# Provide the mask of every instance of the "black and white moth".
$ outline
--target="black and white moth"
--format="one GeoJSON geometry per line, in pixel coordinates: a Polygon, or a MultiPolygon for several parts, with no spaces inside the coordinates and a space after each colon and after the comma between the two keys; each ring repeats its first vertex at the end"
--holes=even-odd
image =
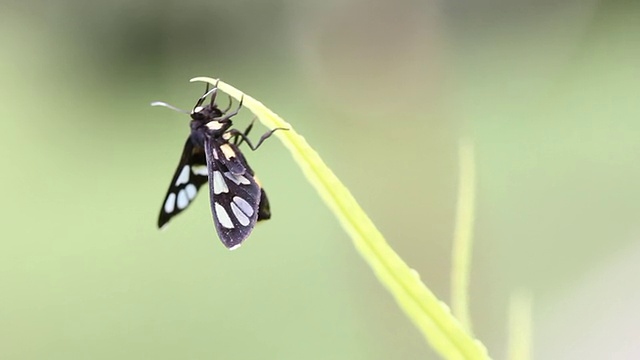
{"type": "MultiPolygon", "coordinates": [[[[254,147],[247,136],[253,127],[253,121],[243,133],[232,127],[232,117],[236,115],[242,106],[242,98],[234,112],[229,112],[231,105],[231,98],[228,107],[224,110],[220,110],[215,101],[218,88],[209,89],[208,84],[204,94],[199,98],[190,114],[191,119],[190,124],[191,132],[186,141],[181,158],[166,195],[158,219],[158,227],[162,228],[175,216],[185,210],[194,199],[203,184],[209,183],[210,204],[215,227],[222,243],[229,249],[236,249],[250,235],[257,221],[266,220],[271,217],[268,199],[257,178],[239,148],[242,142],[246,142],[250,149],[255,150],[280,127],[264,133],[254,147]],[[203,106],[207,96],[211,97],[210,102],[203,106]]],[[[163,102],[153,102],[152,106],[163,106],[187,113],[163,102]]]]}

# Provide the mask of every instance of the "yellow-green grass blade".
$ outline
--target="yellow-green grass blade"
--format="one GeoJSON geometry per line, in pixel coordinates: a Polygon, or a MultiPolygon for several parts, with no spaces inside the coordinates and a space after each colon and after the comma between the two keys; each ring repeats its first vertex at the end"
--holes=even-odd
{"type": "Polygon", "coordinates": [[[469,284],[474,222],[475,218],[474,212],[475,208],[475,164],[473,143],[468,140],[462,140],[459,146],[459,172],[456,226],[453,244],[452,281],[451,297],[453,314],[468,331],[472,332],[472,324],[469,309],[469,284]]]}
{"type": "Polygon", "coordinates": [[[533,301],[530,292],[524,290],[520,290],[514,292],[511,296],[509,307],[508,344],[508,360],[530,360],[532,356],[532,305],[533,301]]]}

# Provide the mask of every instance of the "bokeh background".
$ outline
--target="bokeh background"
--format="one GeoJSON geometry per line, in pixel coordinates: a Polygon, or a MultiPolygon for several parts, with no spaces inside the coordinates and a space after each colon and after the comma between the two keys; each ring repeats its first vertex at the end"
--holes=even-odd
{"type": "MultiPolygon", "coordinates": [[[[506,358],[508,298],[522,287],[533,293],[533,354],[536,359],[628,359],[640,357],[640,86],[640,2],[632,1],[567,0],[563,1],[385,1],[379,0],[277,1],[120,0],[104,2],[69,0],[0,1],[0,146],[2,154],[0,225],[0,359],[432,359],[438,358],[355,251],[349,239],[276,139],[247,156],[271,197],[273,220],[259,225],[241,250],[227,252],[215,235],[206,195],[162,232],[155,228],[157,214],[188,132],[186,116],[148,104],[156,99],[189,109],[204,88],[187,80],[195,76],[219,77],[265,103],[298,129],[348,186],[390,242],[438,296],[448,303],[457,181],[457,149],[460,138],[472,139],[476,148],[478,191],[471,296],[474,331],[496,359],[506,358]]],[[[245,110],[236,123],[242,128],[252,117],[245,110]]]]}

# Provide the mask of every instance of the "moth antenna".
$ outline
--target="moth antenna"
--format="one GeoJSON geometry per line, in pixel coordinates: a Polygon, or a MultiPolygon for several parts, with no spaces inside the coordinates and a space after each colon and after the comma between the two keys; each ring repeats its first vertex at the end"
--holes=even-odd
{"type": "Polygon", "coordinates": [[[151,102],[151,106],[159,106],[168,108],[175,111],[187,114],[189,114],[189,112],[185,110],[177,108],[177,107],[171,105],[164,102],[155,101],[157,102],[151,102]]]}

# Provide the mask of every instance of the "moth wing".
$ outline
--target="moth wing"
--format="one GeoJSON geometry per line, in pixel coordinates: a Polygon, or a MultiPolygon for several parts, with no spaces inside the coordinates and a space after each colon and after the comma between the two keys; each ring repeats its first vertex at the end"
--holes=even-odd
{"type": "Polygon", "coordinates": [[[233,249],[239,246],[250,234],[254,227],[258,217],[262,191],[249,168],[243,156],[237,156],[236,154],[241,154],[237,146],[212,137],[206,137],[204,146],[209,180],[210,203],[216,229],[222,243],[229,249],[233,249]],[[230,147],[224,150],[229,154],[229,149],[236,155],[234,161],[234,172],[231,171],[219,156],[224,156],[221,146],[230,147]]]}
{"type": "Polygon", "coordinates": [[[182,155],[168,190],[165,196],[160,212],[157,225],[160,229],[167,224],[171,219],[186,209],[195,198],[201,186],[208,181],[208,173],[206,167],[206,159],[204,149],[194,145],[189,137],[185,144],[182,155]]]}
{"type": "Polygon", "coordinates": [[[256,177],[254,172],[248,163],[242,152],[236,150],[236,155],[239,162],[243,164],[247,172],[251,174],[261,190],[257,221],[267,220],[271,218],[271,213],[268,198],[265,191],[257,177],[256,177]]]}

